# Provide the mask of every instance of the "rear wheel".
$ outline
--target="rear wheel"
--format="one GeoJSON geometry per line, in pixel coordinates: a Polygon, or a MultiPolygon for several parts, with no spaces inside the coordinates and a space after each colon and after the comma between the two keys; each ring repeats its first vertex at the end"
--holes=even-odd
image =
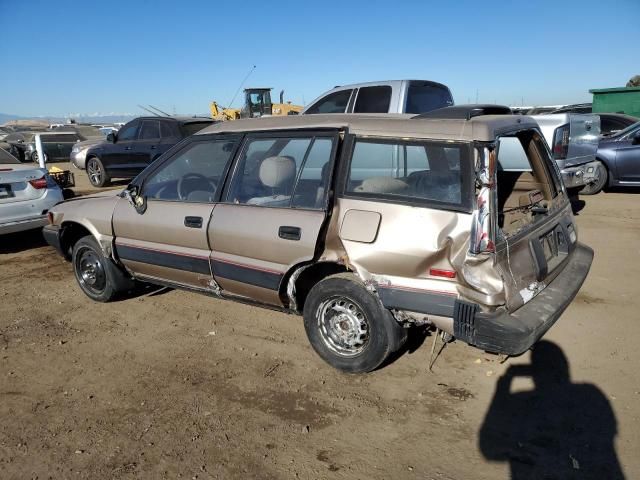
{"type": "Polygon", "coordinates": [[[101,187],[108,186],[111,180],[102,163],[99,158],[95,157],[90,157],[87,161],[86,169],[89,180],[92,185],[96,187],[101,187]]]}
{"type": "Polygon", "coordinates": [[[580,192],[580,194],[587,195],[594,195],[598,193],[607,185],[608,177],[608,172],[605,166],[600,162],[598,162],[599,173],[596,182],[586,185],[580,192]]]}
{"type": "Polygon", "coordinates": [[[391,353],[400,349],[407,339],[407,332],[398,324],[389,311],[384,308],[376,297],[369,292],[355,276],[348,274],[339,274],[325,278],[312,288],[305,302],[304,311],[304,322],[306,333],[313,348],[324,360],[335,368],[350,373],[360,373],[372,371],[382,364],[391,353]]]}
{"type": "Polygon", "coordinates": [[[91,236],[84,236],[74,245],[72,255],[72,262],[76,278],[80,287],[87,296],[96,301],[103,302],[111,301],[119,294],[134,288],[135,282],[130,278],[109,259],[105,257],[97,241],[91,236]]]}

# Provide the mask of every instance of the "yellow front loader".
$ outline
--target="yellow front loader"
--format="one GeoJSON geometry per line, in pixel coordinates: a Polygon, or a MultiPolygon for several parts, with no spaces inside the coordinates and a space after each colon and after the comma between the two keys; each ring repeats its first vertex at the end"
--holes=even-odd
{"type": "Polygon", "coordinates": [[[284,91],[280,91],[280,103],[272,103],[271,98],[271,88],[249,88],[244,89],[245,99],[245,104],[242,109],[226,108],[221,107],[214,100],[210,105],[210,111],[213,119],[223,121],[234,120],[242,118],[254,118],[261,117],[266,115],[279,116],[291,115],[300,113],[304,107],[298,105],[294,105],[290,102],[284,102],[284,91]]]}

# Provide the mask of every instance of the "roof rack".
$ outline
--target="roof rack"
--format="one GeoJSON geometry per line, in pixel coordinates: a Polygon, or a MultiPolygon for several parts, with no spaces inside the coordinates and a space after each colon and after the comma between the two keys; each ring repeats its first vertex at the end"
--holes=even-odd
{"type": "Polygon", "coordinates": [[[411,118],[436,119],[462,119],[469,120],[473,117],[487,115],[513,115],[512,111],[508,106],[488,104],[467,104],[465,105],[460,105],[440,108],[426,113],[420,114],[411,118]]]}

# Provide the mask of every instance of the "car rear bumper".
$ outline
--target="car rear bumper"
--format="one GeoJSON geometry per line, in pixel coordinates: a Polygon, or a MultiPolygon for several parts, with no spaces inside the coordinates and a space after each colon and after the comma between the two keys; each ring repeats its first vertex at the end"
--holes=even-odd
{"type": "Polygon", "coordinates": [[[22,200],[9,203],[4,203],[0,204],[0,234],[10,233],[38,228],[47,224],[47,214],[48,210],[58,203],[64,200],[62,190],[52,182],[52,188],[47,188],[43,195],[39,198],[22,200]]]}
{"type": "Polygon", "coordinates": [[[63,255],[61,243],[60,230],[59,226],[55,225],[46,225],[42,230],[45,240],[50,246],[54,247],[59,254],[63,255]]]}
{"type": "Polygon", "coordinates": [[[581,187],[595,182],[600,174],[599,162],[595,161],[576,166],[566,167],[561,170],[562,178],[566,188],[581,187]]]}
{"type": "Polygon", "coordinates": [[[536,343],[557,320],[575,297],[587,276],[593,259],[593,249],[579,243],[561,273],[534,298],[513,312],[509,312],[503,309],[490,314],[477,312],[477,305],[457,300],[454,310],[454,336],[467,343],[487,351],[511,355],[518,355],[523,353],[536,343]]]}

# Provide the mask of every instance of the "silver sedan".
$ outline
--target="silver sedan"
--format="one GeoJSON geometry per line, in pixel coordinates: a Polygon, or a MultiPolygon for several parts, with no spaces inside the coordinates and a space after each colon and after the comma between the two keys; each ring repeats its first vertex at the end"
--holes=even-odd
{"type": "Polygon", "coordinates": [[[49,209],[63,200],[63,191],[48,174],[47,170],[30,164],[24,164],[4,150],[0,148],[0,235],[10,233],[38,228],[48,223],[47,214],[49,209]]]}

